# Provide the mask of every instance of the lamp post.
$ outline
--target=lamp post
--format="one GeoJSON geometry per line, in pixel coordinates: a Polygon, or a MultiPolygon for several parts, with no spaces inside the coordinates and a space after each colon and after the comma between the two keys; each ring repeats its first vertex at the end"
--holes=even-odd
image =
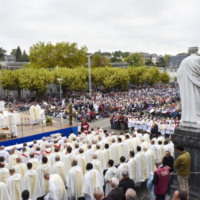
{"type": "Polygon", "coordinates": [[[57,79],[60,85],[60,103],[61,101],[61,90],[62,78],[59,78],[57,79]]]}
{"type": "Polygon", "coordinates": [[[90,57],[91,55],[90,54],[86,57],[88,57],[88,66],[89,80],[89,92],[91,98],[91,66],[90,57]]]}

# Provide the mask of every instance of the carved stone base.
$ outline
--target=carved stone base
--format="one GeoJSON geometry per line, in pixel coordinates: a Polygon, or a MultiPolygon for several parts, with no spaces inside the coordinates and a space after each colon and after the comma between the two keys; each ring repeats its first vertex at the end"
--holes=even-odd
{"type": "MultiPolygon", "coordinates": [[[[200,129],[195,128],[181,127],[176,129],[174,135],[172,135],[172,140],[175,145],[179,144],[180,145],[184,145],[185,149],[185,150],[189,152],[191,156],[191,172],[200,172],[200,129]]],[[[189,178],[189,180],[190,200],[200,200],[200,173],[198,174],[191,174],[189,178]]],[[[177,180],[177,176],[174,176],[174,180],[172,185],[171,188],[171,196],[172,196],[175,190],[179,189],[178,181],[177,180]]],[[[175,161],[178,156],[178,154],[176,150],[175,151],[175,161]]]]}

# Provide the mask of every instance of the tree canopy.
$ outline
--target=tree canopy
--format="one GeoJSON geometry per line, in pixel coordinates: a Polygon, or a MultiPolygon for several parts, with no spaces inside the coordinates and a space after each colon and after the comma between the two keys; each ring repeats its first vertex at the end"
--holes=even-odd
{"type": "Polygon", "coordinates": [[[30,47],[30,59],[31,65],[35,68],[55,68],[56,66],[63,67],[73,68],[79,66],[86,65],[87,61],[87,48],[88,47],[84,46],[79,49],[77,46],[77,43],[72,43],[66,42],[56,43],[54,46],[53,44],[49,42],[46,44],[43,42],[39,42],[30,47]]]}
{"type": "Polygon", "coordinates": [[[139,53],[134,53],[129,56],[125,58],[125,61],[131,66],[135,67],[139,67],[144,65],[144,61],[142,57],[139,53]]]}

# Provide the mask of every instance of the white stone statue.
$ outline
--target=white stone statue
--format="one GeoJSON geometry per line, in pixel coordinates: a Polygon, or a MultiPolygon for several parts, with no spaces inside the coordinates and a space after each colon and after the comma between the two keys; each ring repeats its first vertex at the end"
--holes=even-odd
{"type": "Polygon", "coordinates": [[[197,55],[198,51],[198,47],[190,47],[189,50],[189,54],[192,54],[191,55],[184,59],[181,64],[178,70],[178,77],[177,75],[178,82],[180,89],[181,102],[182,106],[181,121],[181,125],[183,126],[196,127],[200,127],[200,56],[197,55]]]}

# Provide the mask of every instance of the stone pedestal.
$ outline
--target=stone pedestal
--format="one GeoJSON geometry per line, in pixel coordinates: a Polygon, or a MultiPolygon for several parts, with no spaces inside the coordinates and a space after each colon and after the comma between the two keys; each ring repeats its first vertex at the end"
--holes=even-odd
{"type": "MultiPolygon", "coordinates": [[[[185,127],[181,127],[176,129],[174,135],[172,135],[172,140],[175,146],[176,145],[184,145],[185,149],[185,150],[189,152],[191,156],[191,172],[200,172],[200,130],[199,128],[185,127]]],[[[200,173],[198,174],[191,174],[189,178],[189,184],[190,200],[200,200],[200,173]]],[[[179,187],[177,180],[177,176],[174,176],[174,180],[172,185],[171,188],[171,195],[173,195],[174,191],[180,188],[179,187]]],[[[178,156],[178,153],[175,149],[175,161],[178,156]]]]}

